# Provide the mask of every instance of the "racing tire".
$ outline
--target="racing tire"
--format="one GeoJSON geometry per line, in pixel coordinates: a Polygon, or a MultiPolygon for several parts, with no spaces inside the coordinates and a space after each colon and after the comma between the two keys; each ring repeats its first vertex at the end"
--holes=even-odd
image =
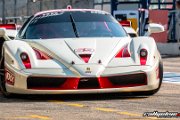
{"type": "Polygon", "coordinates": [[[163,78],[163,64],[161,60],[159,63],[159,85],[157,89],[152,90],[148,91],[138,92],[132,93],[135,95],[145,96],[149,96],[153,95],[158,92],[161,86],[163,78]]]}
{"type": "Polygon", "coordinates": [[[0,90],[3,96],[7,98],[15,97],[14,96],[14,94],[12,94],[8,92],[7,92],[6,87],[5,83],[6,85],[5,78],[4,65],[4,60],[3,58],[1,65],[1,67],[0,68],[4,71],[1,72],[0,79],[0,90]]]}

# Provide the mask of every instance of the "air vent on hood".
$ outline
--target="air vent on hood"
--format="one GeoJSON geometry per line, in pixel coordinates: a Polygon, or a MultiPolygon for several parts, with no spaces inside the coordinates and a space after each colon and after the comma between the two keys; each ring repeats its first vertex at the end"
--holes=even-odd
{"type": "Polygon", "coordinates": [[[91,56],[91,54],[79,54],[79,56],[83,59],[85,63],[89,63],[88,62],[91,56]]]}

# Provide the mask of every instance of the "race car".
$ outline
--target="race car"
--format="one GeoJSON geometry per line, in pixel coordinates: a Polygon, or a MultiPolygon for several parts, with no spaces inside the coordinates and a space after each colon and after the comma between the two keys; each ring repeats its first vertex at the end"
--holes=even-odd
{"type": "MultiPolygon", "coordinates": [[[[154,39],[150,37],[140,37],[132,38],[128,35],[120,24],[108,13],[104,11],[89,9],[60,9],[56,10],[52,10],[39,12],[32,16],[27,20],[19,31],[17,37],[13,40],[9,39],[5,29],[0,29],[0,37],[5,40],[2,46],[1,57],[1,74],[0,85],[1,91],[4,96],[8,97],[14,94],[67,94],[108,93],[131,92],[139,92],[146,95],[152,95],[158,91],[162,83],[163,69],[161,57],[154,39]]],[[[155,27],[156,28],[150,27],[151,32],[162,32],[163,29],[155,27]]]]}
{"type": "Polygon", "coordinates": [[[17,28],[16,24],[0,24],[0,28],[5,28],[6,30],[6,34],[10,39],[14,39],[16,37],[17,33],[17,28]]]}

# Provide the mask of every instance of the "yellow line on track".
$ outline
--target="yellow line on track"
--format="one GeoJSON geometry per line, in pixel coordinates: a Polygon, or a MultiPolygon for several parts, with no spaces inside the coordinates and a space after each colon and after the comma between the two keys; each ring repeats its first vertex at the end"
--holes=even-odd
{"type": "Polygon", "coordinates": [[[68,104],[68,103],[65,105],[76,107],[81,107],[81,108],[85,106],[81,104],[76,104],[72,103],[68,104]]]}
{"type": "Polygon", "coordinates": [[[95,108],[93,109],[105,112],[111,112],[123,115],[131,116],[138,117],[142,117],[142,115],[128,112],[118,112],[118,110],[107,108],[95,108]]]}
{"type": "MultiPolygon", "coordinates": [[[[26,119],[31,120],[29,119],[35,118],[39,120],[52,120],[52,119],[46,116],[38,115],[34,115],[36,114],[33,115],[23,116],[9,117],[2,118],[3,119],[13,119],[18,120],[22,119],[20,120],[26,119]]],[[[1,118],[0,118],[0,119],[1,119],[1,118]]]]}
{"type": "Polygon", "coordinates": [[[82,104],[72,103],[61,101],[56,100],[52,100],[48,102],[52,102],[58,104],[63,104],[69,106],[77,107],[81,107],[81,108],[85,106],[82,104]]]}
{"type": "Polygon", "coordinates": [[[107,112],[116,112],[117,110],[112,109],[108,108],[93,108],[96,110],[107,112]]]}
{"type": "Polygon", "coordinates": [[[20,116],[16,117],[8,117],[0,118],[0,120],[7,119],[13,119],[17,120],[22,119],[28,119],[28,120],[32,117],[26,116],[20,116]]]}
{"type": "MultiPolygon", "coordinates": [[[[94,107],[89,107],[93,109],[91,110],[96,110],[105,112],[109,112],[123,115],[137,117],[141,117],[144,119],[158,119],[159,118],[151,117],[146,117],[143,118],[143,117],[142,114],[139,114],[127,112],[119,112],[119,110],[108,108],[94,107]]],[[[74,103],[71,103],[58,100],[51,100],[48,102],[56,103],[57,104],[61,104],[69,106],[82,108],[86,106],[86,105],[74,103]]]]}
{"type": "Polygon", "coordinates": [[[37,118],[41,120],[50,120],[50,118],[46,116],[34,115],[30,115],[31,118],[37,118]]]}
{"type": "Polygon", "coordinates": [[[131,116],[142,117],[142,115],[138,114],[131,113],[127,112],[117,112],[118,114],[131,116]]]}

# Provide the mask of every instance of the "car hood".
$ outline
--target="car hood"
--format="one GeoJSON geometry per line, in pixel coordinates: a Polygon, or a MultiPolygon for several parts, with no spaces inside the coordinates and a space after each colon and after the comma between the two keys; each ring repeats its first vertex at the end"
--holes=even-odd
{"type": "Polygon", "coordinates": [[[37,40],[30,40],[29,42],[31,46],[44,52],[51,56],[51,57],[56,59],[60,61],[62,63],[69,64],[73,63],[78,64],[96,64],[100,63],[104,65],[107,65],[110,61],[118,52],[123,46],[130,42],[131,39],[128,37],[122,37],[124,38],[119,37],[117,38],[75,38],[57,39],[37,40]],[[87,63],[87,60],[85,63],[85,61],[81,55],[85,55],[85,57],[87,57],[86,55],[88,55],[89,59],[87,63]]]}

